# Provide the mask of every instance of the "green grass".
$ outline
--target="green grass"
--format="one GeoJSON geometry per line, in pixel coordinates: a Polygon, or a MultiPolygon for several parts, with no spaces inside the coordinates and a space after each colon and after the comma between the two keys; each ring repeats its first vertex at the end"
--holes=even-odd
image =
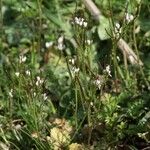
{"type": "Polygon", "coordinates": [[[81,1],[66,0],[66,1],[53,0],[50,2],[47,0],[21,1],[13,0],[0,0],[0,26],[1,30],[0,35],[0,49],[1,53],[0,58],[0,149],[23,150],[29,149],[46,150],[56,150],[67,149],[71,150],[92,149],[96,150],[119,149],[143,150],[150,147],[150,66],[150,38],[149,17],[150,7],[148,0],[142,1],[129,1],[128,3],[124,1],[111,0],[95,0],[95,4],[101,9],[102,15],[99,22],[94,19],[81,1]],[[124,39],[137,56],[137,63],[140,59],[143,65],[134,64],[131,56],[121,52],[118,46],[119,39],[124,39]],[[116,28],[116,23],[120,24],[116,28]],[[125,14],[128,13],[129,17],[125,14]]]}

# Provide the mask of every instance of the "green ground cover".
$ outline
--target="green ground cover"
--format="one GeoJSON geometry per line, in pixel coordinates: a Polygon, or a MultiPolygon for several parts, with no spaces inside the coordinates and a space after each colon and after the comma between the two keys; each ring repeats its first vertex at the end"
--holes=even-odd
{"type": "Polygon", "coordinates": [[[150,5],[149,0],[93,0],[93,5],[86,0],[0,0],[0,104],[0,150],[87,150],[146,150],[150,149],[150,14],[150,5]],[[95,12],[99,12],[97,16],[93,16],[95,12]]]}

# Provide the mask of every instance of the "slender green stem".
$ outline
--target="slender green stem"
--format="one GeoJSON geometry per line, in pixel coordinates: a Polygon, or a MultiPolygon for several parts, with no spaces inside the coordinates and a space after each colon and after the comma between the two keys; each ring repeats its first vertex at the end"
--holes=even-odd
{"type": "Polygon", "coordinates": [[[76,82],[75,84],[75,104],[76,102],[75,107],[75,121],[76,123],[75,122],[76,126],[76,130],[78,127],[78,88],[76,82]]]}
{"type": "Polygon", "coordinates": [[[2,0],[0,0],[0,28],[2,32],[3,26],[3,18],[2,7],[3,5],[2,0]]]}
{"type": "MultiPolygon", "coordinates": [[[[136,35],[135,31],[136,29],[136,25],[134,20],[133,25],[133,40],[134,46],[137,56],[138,62],[140,59],[140,57],[137,45],[136,35]]],[[[148,88],[150,86],[148,81],[147,80],[143,71],[143,70],[142,66],[138,66],[140,67],[141,76],[142,75],[146,85],[147,85],[148,88]]],[[[138,12],[136,17],[138,17],[140,12],[141,6],[141,2],[138,9],[138,12]]]]}
{"type": "Polygon", "coordinates": [[[3,20],[2,7],[3,5],[2,0],[0,0],[0,38],[1,36],[0,41],[0,48],[4,47],[3,46],[2,38],[3,34],[3,20]]]}
{"type": "Polygon", "coordinates": [[[38,42],[39,46],[38,49],[39,47],[39,53],[42,47],[41,43],[42,45],[41,41],[42,43],[41,39],[42,29],[42,7],[41,9],[42,5],[42,0],[37,0],[38,9],[39,19],[39,33],[38,31],[39,39],[38,40],[39,44],[38,42]]]}
{"type": "Polygon", "coordinates": [[[88,115],[87,113],[88,119],[88,124],[89,128],[88,139],[88,145],[90,145],[91,137],[92,128],[91,115],[91,107],[89,103],[88,110],[88,115]]]}

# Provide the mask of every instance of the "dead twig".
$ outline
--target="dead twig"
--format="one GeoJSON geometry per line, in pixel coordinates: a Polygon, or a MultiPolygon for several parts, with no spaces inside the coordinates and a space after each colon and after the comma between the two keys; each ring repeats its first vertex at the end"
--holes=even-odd
{"type": "Polygon", "coordinates": [[[125,54],[132,65],[136,65],[137,64],[142,66],[143,64],[141,60],[140,59],[139,60],[137,56],[125,41],[121,38],[118,42],[117,44],[119,49],[123,52],[121,53],[125,53],[125,54]]]}
{"type": "Polygon", "coordinates": [[[95,20],[99,20],[100,15],[101,17],[101,12],[100,11],[94,3],[93,1],[89,0],[83,0],[83,2],[86,7],[94,18],[95,20]]]}
{"type": "MultiPolygon", "coordinates": [[[[118,47],[121,51],[124,56],[124,52],[125,53],[129,61],[132,65],[138,65],[142,66],[143,64],[142,62],[137,56],[134,52],[129,46],[124,39],[121,38],[118,42],[117,45],[118,47]]],[[[94,18],[96,20],[100,21],[101,12],[97,7],[92,0],[82,0],[85,6],[89,11],[94,18]]]]}

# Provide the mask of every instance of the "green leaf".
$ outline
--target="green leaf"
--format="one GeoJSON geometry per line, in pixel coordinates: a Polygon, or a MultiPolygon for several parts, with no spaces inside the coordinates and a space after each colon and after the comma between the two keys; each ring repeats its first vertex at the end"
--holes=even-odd
{"type": "Polygon", "coordinates": [[[109,39],[110,37],[108,34],[110,30],[110,26],[109,21],[108,19],[102,16],[100,20],[100,25],[98,27],[98,34],[100,39],[103,40],[109,39]]]}
{"type": "Polygon", "coordinates": [[[146,32],[149,31],[150,31],[150,20],[146,19],[141,19],[140,21],[141,29],[146,32]]]}

